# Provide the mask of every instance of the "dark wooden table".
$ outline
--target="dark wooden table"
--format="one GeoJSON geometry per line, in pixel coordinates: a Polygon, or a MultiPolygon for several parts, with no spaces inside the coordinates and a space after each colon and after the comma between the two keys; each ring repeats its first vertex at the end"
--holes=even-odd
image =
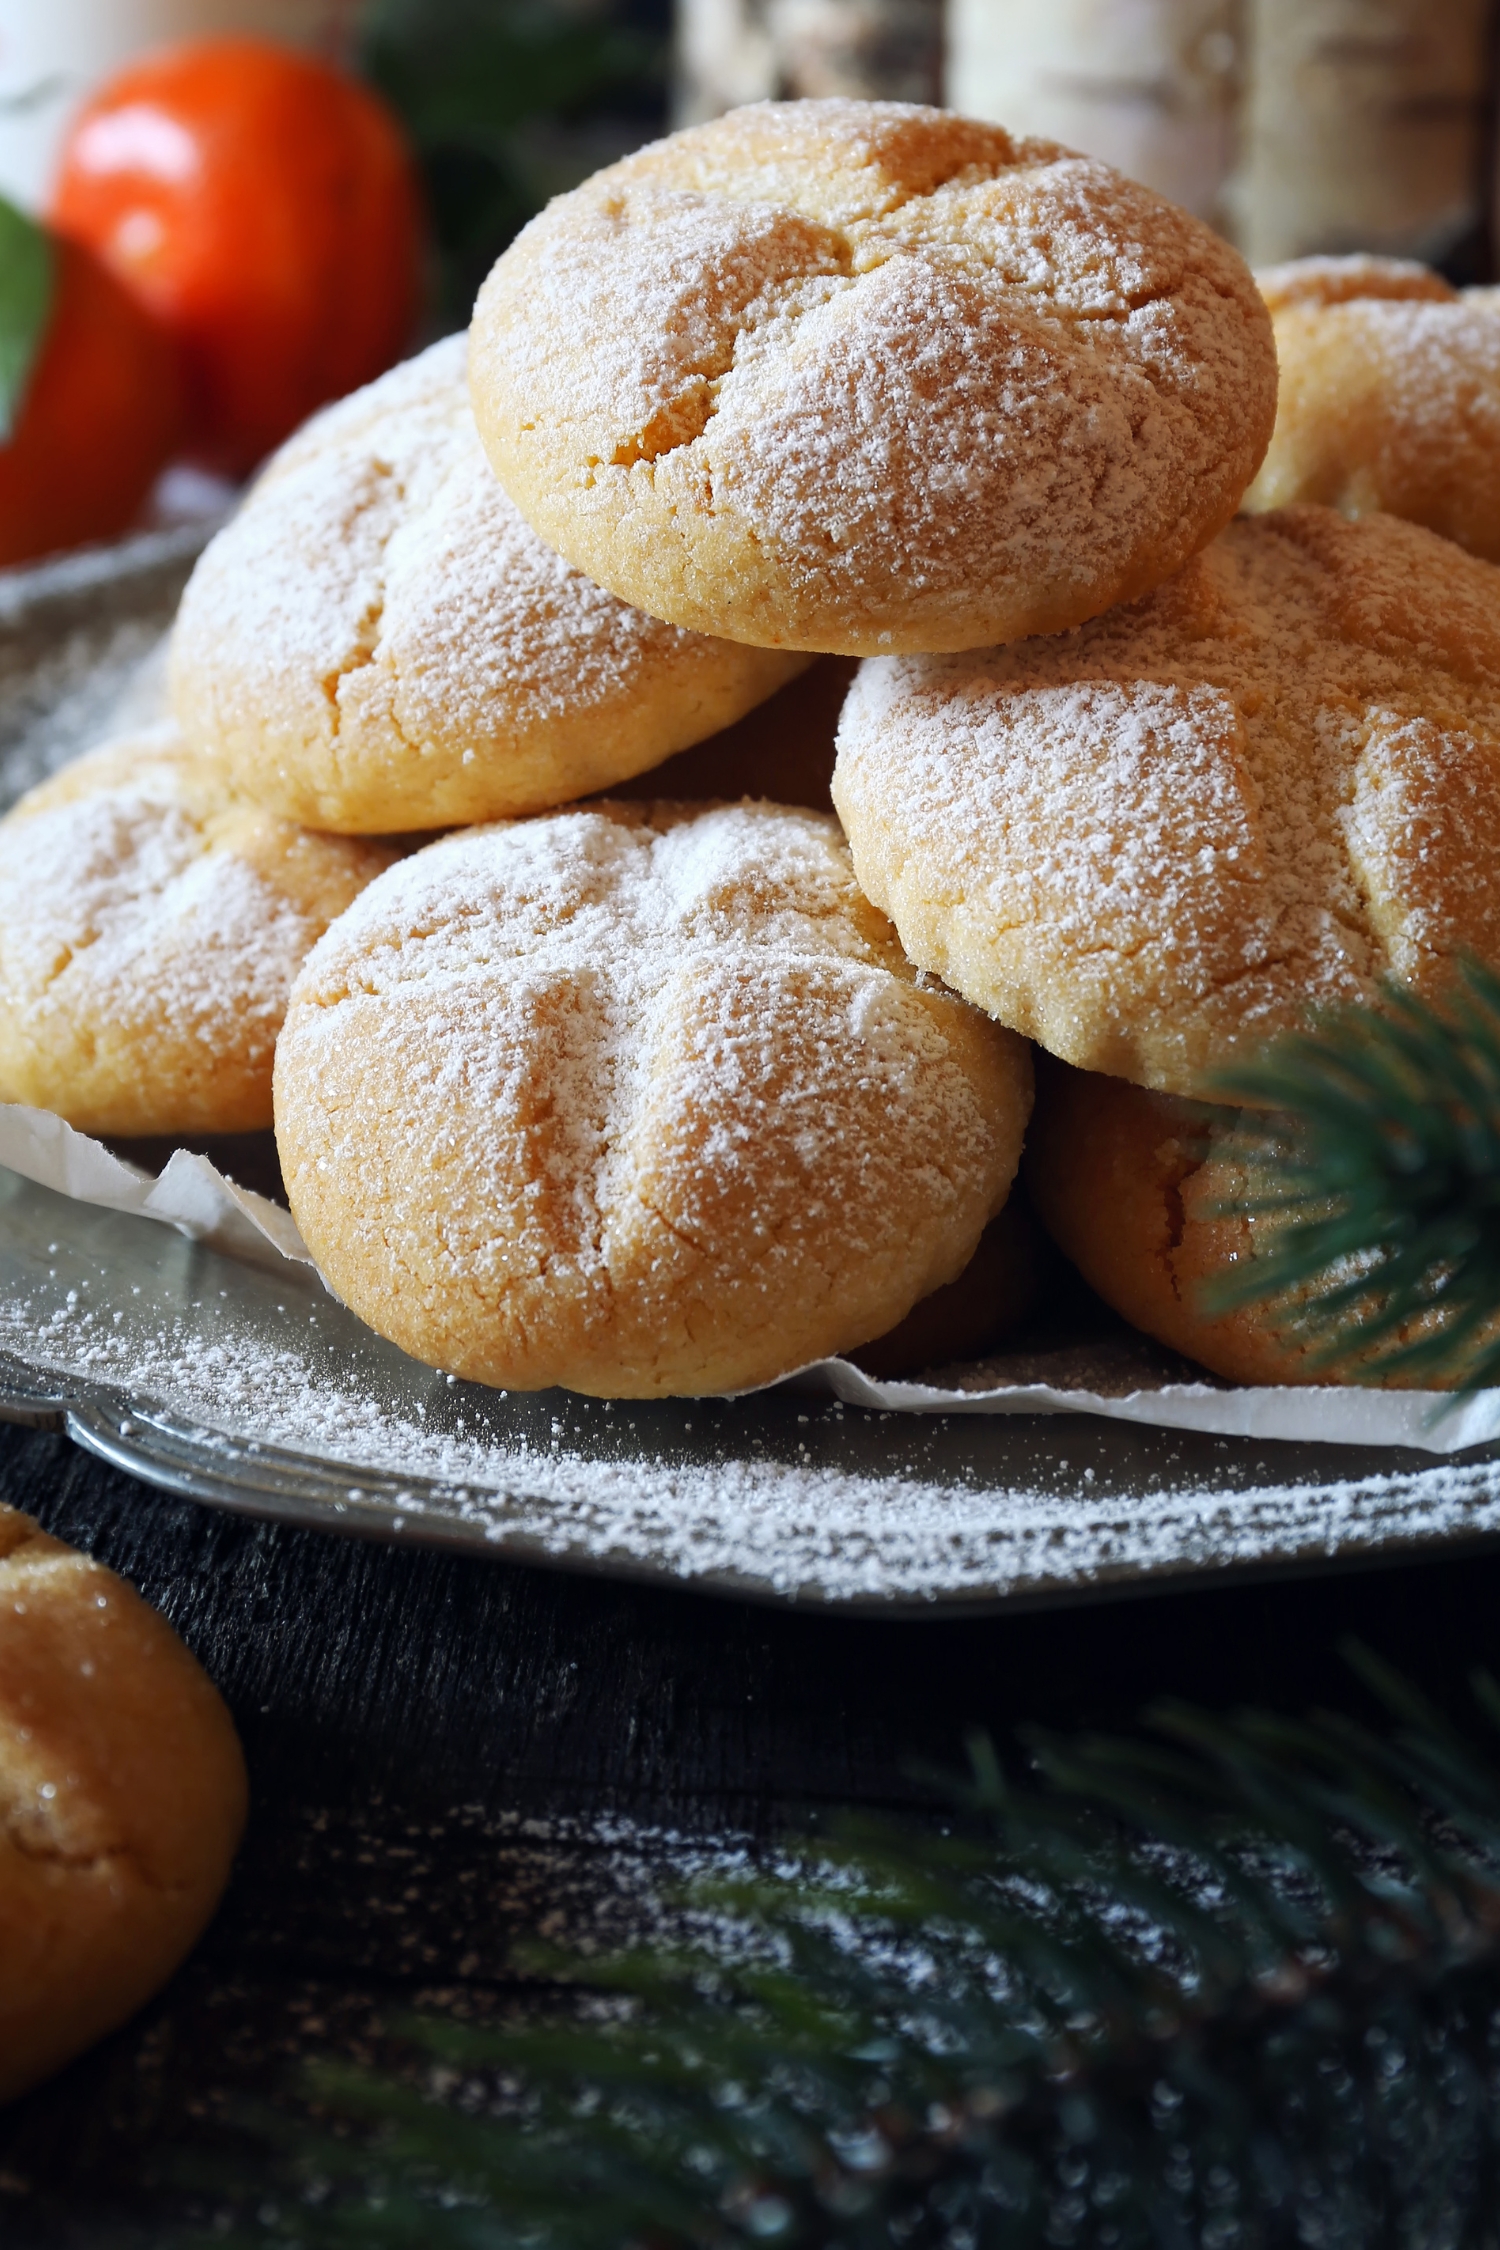
{"type": "Polygon", "coordinates": [[[0,2242],[8,2250],[148,2244],[163,2162],[237,2099],[283,2082],[310,2049],[375,2053],[388,2012],[411,2002],[476,2008],[507,1989],[506,1951],[519,1931],[627,1917],[644,1872],[692,1838],[768,1839],[837,1801],[889,1806],[919,1802],[918,1763],[956,1764],[968,1725],[1122,1723],[1165,1692],[1212,1704],[1361,1705],[1336,1644],[1355,1632],[1458,1709],[1470,1666],[1500,1662],[1500,1555],[1030,1614],[911,1624],[767,1608],[263,1526],[158,1494],[45,1433],[0,1428],[0,1497],[125,1574],[172,1620],[223,1690],[242,1733],[254,1786],[250,1828],[228,1899],[195,1956],[141,2019],[0,2118],[0,2242]]]}

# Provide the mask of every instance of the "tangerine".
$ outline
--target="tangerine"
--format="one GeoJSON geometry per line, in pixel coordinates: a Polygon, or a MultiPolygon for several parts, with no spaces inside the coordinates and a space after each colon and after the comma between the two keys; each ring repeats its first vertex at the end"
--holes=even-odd
{"type": "Polygon", "coordinates": [[[174,448],[181,429],[182,393],[175,348],[133,298],[89,251],[73,243],[59,240],[51,310],[8,443],[0,444],[0,566],[76,545],[115,537],[130,525],[174,448]]]}
{"type": "Polygon", "coordinates": [[[398,357],[411,338],[421,295],[424,229],[415,166],[401,128],[379,96],[326,63],[266,41],[225,37],[170,47],[124,69],[91,98],[68,130],[51,207],[53,224],[94,249],[180,343],[189,384],[192,457],[223,474],[242,475],[321,404],[370,380],[398,357]]]}

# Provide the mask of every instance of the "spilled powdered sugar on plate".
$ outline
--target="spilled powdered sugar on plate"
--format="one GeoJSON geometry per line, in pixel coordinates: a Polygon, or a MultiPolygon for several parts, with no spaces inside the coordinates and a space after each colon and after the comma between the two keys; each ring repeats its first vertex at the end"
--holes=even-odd
{"type": "MultiPolygon", "coordinates": [[[[942,1381],[878,1380],[844,1359],[824,1359],[792,1372],[777,1385],[888,1413],[966,1416],[1082,1414],[1154,1428],[1259,1439],[1409,1449],[1448,1455],[1488,1442],[1500,1434],[1500,1390],[1485,1390],[1456,1403],[1440,1394],[1352,1387],[1257,1387],[1162,1380],[1127,1352],[1113,1354],[1125,1376],[1119,1380],[1110,1358],[1080,1367],[1078,1353],[1016,1354],[983,1367],[937,1371],[942,1381]]],[[[229,1181],[206,1157],[179,1149],[156,1180],[46,1112],[0,1104],[0,1163],[22,1177],[83,1203],[160,1221],[235,1258],[276,1270],[290,1263],[311,1263],[292,1218],[282,1207],[229,1181]]],[[[371,1351],[394,1349],[361,1328],[371,1351]]]]}
{"type": "Polygon", "coordinates": [[[368,1335],[302,1268],[271,1275],[123,1215],[86,1209],[12,1178],[0,1214],[0,1348],[29,1367],[62,1371],[32,1389],[74,1404],[75,1435],[180,1490],[330,1528],[391,1532],[539,1560],[777,1596],[876,1605],[1037,1596],[1276,1563],[1283,1566],[1500,1532],[1500,1464],[1373,1460],[1370,1453],[1253,1446],[1068,1418],[972,1421],[865,1413],[780,1390],[738,1400],[607,1406],[555,1392],[519,1397],[450,1382],[368,1335]]]}
{"type": "Polygon", "coordinates": [[[200,525],[140,536],[111,549],[87,550],[23,570],[0,572],[0,809],[113,733],[152,723],[166,715],[166,635],[177,595],[212,526],[200,525]]]}

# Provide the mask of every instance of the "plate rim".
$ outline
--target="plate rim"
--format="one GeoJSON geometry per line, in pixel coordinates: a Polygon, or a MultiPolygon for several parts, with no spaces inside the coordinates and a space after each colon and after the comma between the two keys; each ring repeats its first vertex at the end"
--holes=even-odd
{"type": "MultiPolygon", "coordinates": [[[[488,1531],[429,1504],[454,1489],[439,1479],[324,1460],[276,1444],[217,1431],[96,1377],[40,1366],[0,1346],[0,1423],[60,1432],[96,1458],[160,1491],[235,1515],[317,1532],[567,1573],[834,1617],[919,1622],[1063,1609],[1133,1599],[1296,1580],[1426,1560],[1447,1560],[1500,1548],[1500,1524],[1427,1537],[1416,1531],[1375,1541],[1307,1542],[1295,1552],[1273,1557],[1102,1564],[1086,1580],[1024,1579],[1005,1587],[989,1581],[925,1594],[831,1589],[813,1580],[783,1589],[763,1577],[721,1568],[690,1573],[637,1552],[556,1543],[516,1525],[488,1531]]],[[[1500,1447],[1490,1447],[1495,1488],[1500,1491],[1500,1447]]],[[[495,1499],[546,1501],[518,1490],[495,1499]]]]}

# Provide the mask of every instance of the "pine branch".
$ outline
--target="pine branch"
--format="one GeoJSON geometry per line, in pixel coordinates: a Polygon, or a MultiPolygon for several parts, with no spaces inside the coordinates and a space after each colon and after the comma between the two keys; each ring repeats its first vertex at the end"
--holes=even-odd
{"type": "Polygon", "coordinates": [[[1262,1302],[1283,1332],[1312,1348],[1312,1364],[1348,1380],[1403,1381],[1468,1391],[1500,1380],[1500,977],[1468,961],[1449,1000],[1440,1008],[1392,985],[1380,1011],[1352,1008],[1277,1043],[1263,1061],[1218,1075],[1209,1090],[1218,1100],[1253,1104],[1225,1154],[1244,1165],[1255,1187],[1234,1209],[1263,1222],[1256,1256],[1209,1293],[1212,1311],[1262,1302]]]}
{"type": "MultiPolygon", "coordinates": [[[[1396,1724],[1383,1735],[1327,1713],[1299,1723],[1252,1713],[1227,1721],[1164,1705],[1147,1737],[1032,1740],[1041,1785],[1013,1786],[981,1738],[944,1828],[846,1827],[789,1863],[737,1881],[694,1886],[692,1905],[721,1919],[720,1943],[597,1962],[530,1957],[558,1981],[548,2016],[501,2031],[434,2022],[407,2027],[432,2062],[493,2095],[458,2111],[365,2072],[324,2066],[315,2076],[330,2128],[309,2138],[270,2116],[256,2122],[284,2184],[313,2193],[279,2209],[273,2239],[328,2250],[367,2244],[428,2250],[726,2250],[750,2244],[1010,2250],[1024,2244],[1367,2250],[1375,2242],[1474,2250],[1500,2242],[1500,1766],[1366,1654],[1355,1660],[1396,1724]]],[[[1500,1722],[1500,1688],[1481,1677],[1475,1696],[1491,1727],[1500,1722]]]]}

